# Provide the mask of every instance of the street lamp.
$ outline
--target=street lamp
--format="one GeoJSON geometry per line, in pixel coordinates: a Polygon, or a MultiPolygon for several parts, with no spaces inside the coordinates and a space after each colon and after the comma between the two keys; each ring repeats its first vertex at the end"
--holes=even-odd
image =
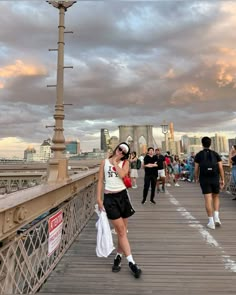
{"type": "Polygon", "coordinates": [[[53,153],[53,157],[49,161],[48,169],[47,174],[47,179],[48,183],[54,183],[60,181],[64,181],[69,179],[68,172],[68,160],[65,155],[65,140],[63,132],[64,130],[63,126],[64,114],[64,105],[65,105],[63,100],[64,96],[64,68],[66,68],[64,65],[64,39],[65,27],[65,23],[64,19],[66,10],[73,5],[76,1],[55,1],[46,1],[54,7],[59,9],[59,15],[58,38],[58,48],[50,51],[58,51],[57,68],[57,84],[52,86],[56,86],[56,101],[54,117],[55,120],[54,133],[52,140],[53,145],[52,145],[51,149],[53,153]]]}
{"type": "Polygon", "coordinates": [[[160,125],[162,129],[162,133],[164,134],[165,138],[165,150],[168,151],[168,142],[167,138],[168,130],[168,123],[167,125],[165,121],[162,121],[164,122],[160,125]]]}

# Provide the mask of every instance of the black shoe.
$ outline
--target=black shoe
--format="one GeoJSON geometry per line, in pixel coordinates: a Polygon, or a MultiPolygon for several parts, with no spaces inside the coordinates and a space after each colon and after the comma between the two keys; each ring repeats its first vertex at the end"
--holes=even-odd
{"type": "Polygon", "coordinates": [[[132,263],[133,262],[129,262],[129,266],[135,278],[139,278],[142,272],[140,268],[139,269],[137,265],[132,263]]]}
{"type": "Polygon", "coordinates": [[[116,255],[118,256],[114,259],[114,262],[112,268],[112,272],[119,272],[121,269],[121,263],[122,257],[120,255],[116,255]]]}
{"type": "Polygon", "coordinates": [[[157,203],[153,200],[150,200],[150,203],[155,204],[157,203]]]}
{"type": "Polygon", "coordinates": [[[235,197],[233,198],[232,199],[232,200],[236,200],[236,197],[235,197]]]}
{"type": "Polygon", "coordinates": [[[146,200],[142,200],[141,204],[145,204],[146,202],[146,200]]]}

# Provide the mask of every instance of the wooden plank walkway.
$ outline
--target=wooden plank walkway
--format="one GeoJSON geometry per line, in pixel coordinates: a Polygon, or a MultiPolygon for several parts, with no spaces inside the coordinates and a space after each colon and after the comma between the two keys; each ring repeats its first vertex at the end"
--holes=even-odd
{"type": "MultiPolygon", "coordinates": [[[[167,188],[167,192],[159,194],[156,198],[156,206],[148,203],[141,205],[143,183],[143,179],[141,175],[138,181],[138,189],[130,191],[133,204],[137,213],[129,220],[129,238],[134,258],[144,272],[140,279],[135,279],[131,274],[124,258],[120,273],[111,273],[115,251],[107,258],[97,258],[95,252],[96,242],[95,215],[67,252],[39,292],[45,295],[61,294],[77,294],[81,295],[94,294],[102,294],[147,295],[151,294],[160,295],[200,295],[217,294],[223,295],[236,294],[236,236],[235,232],[236,222],[236,201],[231,201],[232,195],[221,194],[221,211],[220,215],[223,225],[215,230],[208,230],[205,226],[207,222],[203,198],[198,184],[182,182],[180,187],[173,187],[167,188]]],[[[115,243],[117,236],[113,236],[115,243]]]]}

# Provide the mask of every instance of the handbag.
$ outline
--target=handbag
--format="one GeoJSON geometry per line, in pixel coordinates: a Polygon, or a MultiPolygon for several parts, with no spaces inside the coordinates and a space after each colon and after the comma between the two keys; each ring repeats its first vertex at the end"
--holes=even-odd
{"type": "MultiPolygon", "coordinates": [[[[126,187],[127,188],[131,188],[132,186],[132,182],[129,174],[123,177],[123,181],[126,187]]],[[[125,162],[124,160],[122,166],[123,167],[125,163],[125,162]]]]}

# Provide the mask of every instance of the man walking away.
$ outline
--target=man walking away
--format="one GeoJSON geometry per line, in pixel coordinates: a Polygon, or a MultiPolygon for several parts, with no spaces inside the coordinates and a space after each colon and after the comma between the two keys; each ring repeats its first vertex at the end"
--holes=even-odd
{"type": "Polygon", "coordinates": [[[215,226],[220,226],[221,222],[219,216],[219,210],[220,204],[219,195],[220,189],[224,188],[224,172],[221,158],[218,153],[210,149],[211,143],[211,139],[208,137],[203,137],[202,142],[203,150],[196,154],[195,159],[195,181],[200,183],[200,186],[205,199],[205,206],[208,217],[208,222],[207,227],[211,229],[215,229],[215,226]]]}

